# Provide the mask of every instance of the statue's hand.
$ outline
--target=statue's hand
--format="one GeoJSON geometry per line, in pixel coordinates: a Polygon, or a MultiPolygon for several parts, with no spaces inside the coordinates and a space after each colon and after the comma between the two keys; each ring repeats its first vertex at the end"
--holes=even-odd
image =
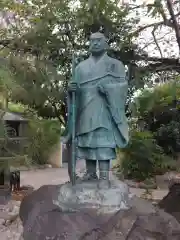
{"type": "Polygon", "coordinates": [[[68,92],[72,93],[73,92],[77,92],[78,88],[78,84],[74,82],[70,82],[68,86],[68,92]]]}
{"type": "Polygon", "coordinates": [[[98,87],[99,92],[103,94],[105,94],[105,90],[103,86],[103,85],[100,84],[98,87]]]}
{"type": "Polygon", "coordinates": [[[69,134],[66,136],[61,137],[61,142],[64,144],[70,143],[69,142],[71,139],[71,135],[69,134]]]}

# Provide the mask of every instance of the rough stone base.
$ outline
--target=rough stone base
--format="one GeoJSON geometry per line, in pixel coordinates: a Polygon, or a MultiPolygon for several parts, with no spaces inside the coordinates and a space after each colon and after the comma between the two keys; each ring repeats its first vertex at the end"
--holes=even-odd
{"type": "MultiPolygon", "coordinates": [[[[116,191],[111,189],[98,190],[95,195],[95,190],[91,190],[89,195],[99,196],[100,192],[103,192],[103,196],[107,197],[105,201],[100,197],[101,207],[95,208],[90,207],[90,201],[86,199],[86,204],[84,204],[84,195],[88,190],[87,185],[76,186],[76,192],[69,184],[58,186],[44,186],[23,199],[20,209],[20,217],[23,223],[24,231],[24,240],[43,240],[47,239],[52,240],[115,240],[157,240],[163,239],[168,240],[176,240],[180,239],[180,225],[174,217],[155,207],[150,203],[137,197],[129,198],[129,209],[125,209],[121,204],[121,210],[111,211],[100,211],[107,204],[117,203],[118,199],[123,202],[122,199],[116,196],[120,196],[118,190],[116,195],[116,191]],[[77,196],[78,192],[81,197],[74,200],[70,200],[70,197],[77,196]],[[109,197],[108,192],[115,195],[110,196],[109,197]],[[82,207],[76,208],[82,204],[82,207]],[[113,197],[115,199],[110,201],[113,197]],[[72,206],[69,205],[71,201],[72,206]],[[68,190],[66,195],[66,190],[68,190]]],[[[124,193],[127,193],[126,188],[124,189],[124,193]]],[[[115,184],[115,188],[117,191],[117,185],[115,184]]],[[[120,188],[123,191],[122,185],[120,188]]]]}
{"type": "Polygon", "coordinates": [[[178,182],[174,183],[170,186],[168,194],[159,202],[158,206],[168,213],[174,216],[180,224],[180,183],[176,183],[178,182]]]}

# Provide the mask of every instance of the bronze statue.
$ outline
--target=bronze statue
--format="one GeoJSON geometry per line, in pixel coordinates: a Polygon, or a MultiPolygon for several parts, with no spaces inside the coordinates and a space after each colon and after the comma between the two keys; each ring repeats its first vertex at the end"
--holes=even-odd
{"type": "Polygon", "coordinates": [[[74,115],[75,120],[74,131],[74,138],[76,142],[76,158],[85,159],[86,161],[86,172],[82,180],[94,180],[98,179],[96,172],[96,162],[99,161],[100,180],[109,180],[110,161],[116,158],[116,147],[122,148],[126,147],[129,138],[128,133],[128,126],[125,114],[125,105],[128,87],[128,81],[127,83],[125,68],[121,61],[112,58],[107,55],[107,51],[108,45],[105,36],[99,32],[92,34],[90,38],[90,51],[91,55],[88,59],[81,62],[75,68],[73,81],[70,82],[68,90],[71,109],[69,112],[69,120],[68,133],[65,139],[66,144],[71,139],[72,141],[72,125],[73,121],[72,112],[72,94],[75,94],[76,98],[74,108],[75,106],[74,115]]]}

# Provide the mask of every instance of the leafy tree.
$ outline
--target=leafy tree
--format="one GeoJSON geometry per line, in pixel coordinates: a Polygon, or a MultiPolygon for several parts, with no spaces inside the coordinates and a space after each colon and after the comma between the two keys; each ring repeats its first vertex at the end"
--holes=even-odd
{"type": "MultiPolygon", "coordinates": [[[[140,17],[139,12],[151,15],[155,20],[163,16],[162,10],[166,12],[168,8],[164,1],[156,1],[152,4],[143,5],[123,4],[119,5],[118,1],[104,0],[95,1],[91,0],[82,0],[78,2],[72,0],[54,1],[41,0],[25,1],[21,2],[10,0],[3,0],[0,4],[2,10],[4,27],[0,37],[0,44],[1,48],[0,55],[7,61],[14,78],[21,89],[16,89],[11,96],[11,100],[24,103],[37,111],[38,115],[48,118],[51,117],[57,117],[63,125],[66,119],[65,94],[68,82],[71,76],[71,60],[74,52],[83,54],[85,59],[87,56],[87,44],[89,35],[91,31],[96,31],[100,29],[108,36],[111,49],[109,54],[122,60],[126,65],[130,65],[130,95],[136,89],[144,86],[144,82],[154,77],[150,72],[166,71],[172,69],[178,72],[179,66],[179,62],[176,58],[164,56],[150,56],[139,44],[135,44],[136,40],[141,33],[147,29],[157,28],[163,25],[169,27],[171,20],[169,15],[161,21],[144,26],[140,26],[139,21],[140,17]]],[[[174,21],[170,29],[175,29],[174,21]]],[[[157,44],[157,39],[154,38],[153,43],[157,44]]]]}
{"type": "MultiPolygon", "coordinates": [[[[87,56],[87,42],[91,31],[98,31],[100,28],[109,38],[109,44],[117,51],[121,51],[122,55],[131,50],[133,46],[132,39],[128,34],[132,29],[134,22],[138,20],[133,18],[127,20],[129,10],[124,6],[119,7],[116,2],[108,1],[80,1],[78,6],[72,6],[76,3],[70,0],[49,2],[45,0],[39,1],[36,0],[29,2],[20,3],[12,1],[3,2],[5,8],[13,12],[14,25],[11,25],[5,28],[0,43],[8,54],[6,58],[16,81],[23,88],[18,91],[13,92],[12,96],[12,100],[26,104],[37,111],[40,116],[47,117],[58,117],[62,124],[66,119],[65,94],[67,83],[71,76],[71,60],[74,52],[83,54],[86,59],[87,56]]],[[[123,55],[122,60],[126,63],[127,59],[123,55]]],[[[113,51],[111,54],[114,55],[113,51]]]]}

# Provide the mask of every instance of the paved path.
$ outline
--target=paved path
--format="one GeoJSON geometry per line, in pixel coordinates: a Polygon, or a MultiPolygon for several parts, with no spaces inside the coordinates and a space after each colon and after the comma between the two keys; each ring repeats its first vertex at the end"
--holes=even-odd
{"type": "MultiPolygon", "coordinates": [[[[31,185],[36,189],[43,185],[52,184],[60,184],[65,182],[69,180],[67,166],[67,164],[64,164],[62,168],[51,168],[32,170],[26,171],[22,171],[21,174],[21,185],[31,185]]],[[[84,172],[85,170],[85,165],[84,161],[78,161],[77,166],[77,172],[84,172]]]]}
{"type": "MultiPolygon", "coordinates": [[[[68,167],[66,163],[64,163],[62,168],[51,168],[32,170],[26,171],[22,171],[21,174],[21,185],[31,185],[36,189],[43,185],[50,184],[60,184],[69,180],[68,173],[68,167]]],[[[79,175],[83,175],[84,172],[85,174],[85,164],[84,160],[79,160],[77,163],[76,170],[78,174],[79,175]]],[[[98,167],[97,170],[98,172],[98,167]]]]}
{"type": "MultiPolygon", "coordinates": [[[[54,184],[60,184],[65,182],[69,180],[67,166],[67,164],[64,164],[62,168],[51,168],[34,170],[26,171],[22,171],[21,174],[21,185],[31,185],[36,189],[37,189],[43,185],[54,184]]],[[[167,194],[167,190],[154,190],[152,193],[153,198],[156,199],[161,199],[167,194]]],[[[78,161],[77,166],[77,173],[81,173],[81,174],[85,172],[85,165],[84,161],[78,161]]],[[[140,197],[144,192],[144,189],[130,188],[131,193],[132,193],[140,197]]]]}

